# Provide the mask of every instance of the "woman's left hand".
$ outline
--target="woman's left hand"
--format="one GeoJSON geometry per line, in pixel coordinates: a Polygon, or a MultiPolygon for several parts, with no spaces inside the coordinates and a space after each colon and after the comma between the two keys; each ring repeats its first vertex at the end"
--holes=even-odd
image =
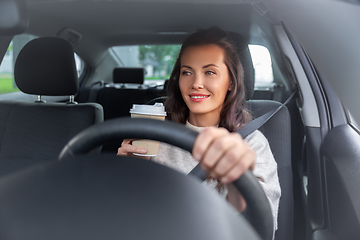
{"type": "Polygon", "coordinates": [[[210,175],[212,177],[224,184],[231,183],[237,179],[247,170],[254,167],[256,155],[254,151],[250,147],[247,142],[243,140],[239,133],[231,133],[223,128],[210,127],[200,132],[197,138],[196,138],[192,153],[195,159],[199,161],[201,165],[210,175]]]}

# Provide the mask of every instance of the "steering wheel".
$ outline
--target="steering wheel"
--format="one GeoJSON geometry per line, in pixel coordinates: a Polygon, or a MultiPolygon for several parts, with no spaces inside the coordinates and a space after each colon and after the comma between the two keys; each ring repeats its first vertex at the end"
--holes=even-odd
{"type": "MultiPolygon", "coordinates": [[[[85,154],[107,142],[119,139],[133,138],[144,139],[150,139],[167,143],[191,152],[198,133],[180,124],[168,121],[160,121],[151,119],[133,118],[118,118],[95,125],[85,130],[73,138],[63,149],[58,160],[69,157],[85,154]]],[[[273,233],[273,220],[269,203],[266,196],[257,180],[249,169],[237,180],[233,184],[243,196],[247,204],[246,209],[243,214],[264,240],[272,239],[273,233]]],[[[205,174],[197,172],[198,176],[205,174]]],[[[197,170],[201,171],[201,168],[197,167],[197,170]]]]}

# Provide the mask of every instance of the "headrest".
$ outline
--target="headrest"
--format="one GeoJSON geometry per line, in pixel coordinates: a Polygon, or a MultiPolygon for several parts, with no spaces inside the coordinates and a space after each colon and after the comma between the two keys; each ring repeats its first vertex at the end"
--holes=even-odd
{"type": "Polygon", "coordinates": [[[143,84],[144,80],[144,69],[142,68],[115,68],[113,72],[113,82],[116,83],[128,83],[143,84]]]}
{"type": "Polygon", "coordinates": [[[27,29],[29,20],[28,19],[28,15],[27,6],[24,0],[0,0],[0,36],[11,36],[23,33],[27,29]]]}
{"type": "Polygon", "coordinates": [[[63,39],[54,37],[41,37],[33,40],[27,43],[20,52],[17,58],[14,69],[14,76],[17,87],[23,92],[30,94],[56,96],[73,95],[77,93],[79,86],[76,67],[72,45],[67,41],[63,39]]]}
{"type": "Polygon", "coordinates": [[[250,100],[253,95],[254,91],[254,69],[251,57],[250,51],[248,45],[248,41],[245,40],[240,34],[233,32],[228,32],[229,35],[232,39],[235,45],[236,49],[244,70],[244,78],[245,90],[246,100],[250,100]]]}

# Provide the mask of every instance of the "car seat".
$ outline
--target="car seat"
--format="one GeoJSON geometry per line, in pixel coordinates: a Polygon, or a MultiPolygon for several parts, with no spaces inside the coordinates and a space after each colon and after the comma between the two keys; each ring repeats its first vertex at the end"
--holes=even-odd
{"type": "MultiPolygon", "coordinates": [[[[293,239],[294,208],[293,191],[293,182],[291,158],[291,121],[289,112],[287,108],[285,106],[278,112],[267,122],[259,129],[265,136],[268,140],[271,149],[278,166],[278,173],[281,190],[282,191],[279,205],[278,220],[278,229],[275,233],[275,240],[286,240],[293,239]]],[[[279,107],[282,103],[270,100],[250,100],[254,92],[254,70],[250,53],[247,41],[238,34],[230,31],[230,36],[233,40],[237,48],[237,52],[244,69],[244,75],[245,91],[247,102],[247,106],[254,119],[270,111],[279,107]]]]}
{"type": "Polygon", "coordinates": [[[103,121],[103,110],[101,105],[94,103],[76,104],[74,97],[78,90],[79,86],[72,45],[64,39],[53,37],[45,37],[32,40],[20,51],[15,64],[14,75],[16,84],[22,92],[39,96],[38,101],[34,102],[14,101],[0,101],[0,177],[36,163],[47,161],[56,161],[61,150],[68,141],[79,132],[96,123],[103,121]],[[45,103],[40,95],[55,96],[71,96],[67,103],[45,103]]]}
{"type": "MultiPolygon", "coordinates": [[[[264,134],[268,141],[278,167],[278,173],[281,190],[282,191],[279,205],[278,220],[278,229],[275,233],[275,240],[286,240],[293,239],[294,219],[293,179],[291,159],[291,123],[290,114],[286,106],[284,106],[262,126],[259,130],[264,134]]],[[[243,66],[244,72],[245,95],[247,102],[247,107],[254,119],[281,106],[280,102],[269,100],[250,100],[254,92],[254,70],[250,53],[248,46],[247,41],[238,34],[233,32],[229,32],[230,36],[233,40],[239,57],[243,66]]],[[[152,100],[147,104],[154,104],[154,102],[164,102],[167,97],[160,97],[152,100]]]]}

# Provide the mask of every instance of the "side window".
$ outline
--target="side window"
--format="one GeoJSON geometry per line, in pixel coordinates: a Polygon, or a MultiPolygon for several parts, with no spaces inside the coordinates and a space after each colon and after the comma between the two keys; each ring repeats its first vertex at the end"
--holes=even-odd
{"type": "Polygon", "coordinates": [[[250,52],[252,59],[255,71],[255,87],[267,87],[272,86],[274,80],[272,68],[272,64],[270,54],[267,48],[263,46],[257,45],[249,45],[250,52]]]}
{"type": "MultiPolygon", "coordinates": [[[[0,94],[8,93],[13,92],[20,91],[16,86],[14,79],[14,65],[17,57],[20,51],[25,44],[35,38],[35,36],[24,34],[18,35],[14,37],[12,42],[11,42],[3,59],[0,66],[0,94]]],[[[79,56],[74,54],[78,75],[80,76],[84,68],[84,63],[79,56]]]]}
{"type": "Polygon", "coordinates": [[[80,77],[84,70],[84,61],[75,53],[74,52],[74,57],[76,65],[76,66],[78,77],[80,77]]]}
{"type": "Polygon", "coordinates": [[[0,94],[18,91],[13,80],[13,62],[14,64],[13,57],[13,51],[14,53],[13,46],[13,42],[11,42],[1,63],[0,68],[0,94]]]}

